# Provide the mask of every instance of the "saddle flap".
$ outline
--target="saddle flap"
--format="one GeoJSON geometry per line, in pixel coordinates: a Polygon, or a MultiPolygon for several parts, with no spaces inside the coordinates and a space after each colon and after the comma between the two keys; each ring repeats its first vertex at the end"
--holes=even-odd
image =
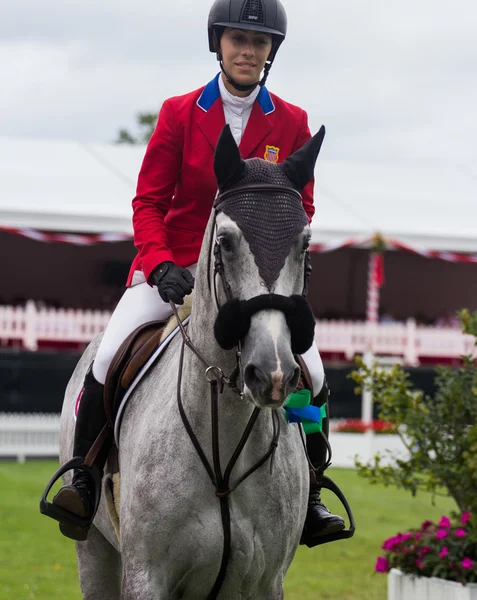
{"type": "Polygon", "coordinates": [[[108,370],[105,383],[104,398],[105,411],[109,421],[113,427],[117,410],[126,391],[139,372],[159,345],[166,322],[158,321],[153,321],[140,326],[127,337],[121,345],[115,355],[108,370]]]}
{"type": "Polygon", "coordinates": [[[301,355],[295,355],[295,359],[300,367],[301,372],[299,381],[297,387],[297,391],[304,389],[310,390],[311,394],[311,398],[314,398],[314,393],[311,375],[305,362],[301,355]]]}

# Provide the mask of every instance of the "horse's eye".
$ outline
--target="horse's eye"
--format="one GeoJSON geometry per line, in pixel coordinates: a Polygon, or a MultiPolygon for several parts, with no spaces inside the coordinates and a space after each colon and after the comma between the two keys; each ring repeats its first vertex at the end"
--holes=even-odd
{"type": "Polygon", "coordinates": [[[233,250],[233,246],[231,238],[227,236],[221,236],[219,239],[221,249],[225,252],[232,252],[233,250]]]}
{"type": "Polygon", "coordinates": [[[310,241],[309,238],[307,238],[303,240],[302,249],[302,254],[306,253],[306,251],[308,251],[310,245],[310,241]]]}

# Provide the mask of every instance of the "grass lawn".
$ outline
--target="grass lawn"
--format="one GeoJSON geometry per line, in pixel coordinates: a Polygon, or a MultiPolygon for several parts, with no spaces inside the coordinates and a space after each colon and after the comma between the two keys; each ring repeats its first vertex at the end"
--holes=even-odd
{"type": "MultiPolygon", "coordinates": [[[[409,494],[393,489],[370,485],[350,470],[330,469],[327,474],[331,475],[344,491],[354,511],[358,531],[353,539],[320,546],[312,550],[300,547],[286,579],[286,600],[386,600],[386,576],[374,574],[374,564],[383,540],[401,530],[419,525],[423,520],[437,518],[453,507],[451,500],[438,498],[436,506],[432,507],[430,495],[423,494],[413,499],[409,494]]],[[[74,543],[61,535],[55,522],[39,514],[38,501],[45,484],[55,469],[54,461],[31,461],[24,464],[0,462],[0,600],[81,600],[77,575],[74,543]]],[[[331,509],[339,511],[338,502],[330,499],[331,493],[324,498],[331,509]]]]}

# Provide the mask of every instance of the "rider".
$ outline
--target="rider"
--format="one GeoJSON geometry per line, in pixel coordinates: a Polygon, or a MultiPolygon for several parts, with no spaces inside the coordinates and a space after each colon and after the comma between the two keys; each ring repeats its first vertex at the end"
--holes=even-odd
{"type": "MultiPolygon", "coordinates": [[[[205,87],[185,95],[167,100],[162,106],[155,131],[149,143],[139,175],[136,196],[133,201],[134,240],[138,253],[132,265],[125,292],[112,315],[92,365],[86,375],[76,423],[73,456],[85,458],[106,421],[103,405],[103,390],[108,368],[116,351],[125,338],[140,325],[149,321],[166,319],[171,313],[169,301],[179,304],[192,292],[197,259],[216,191],[213,163],[214,149],[222,128],[228,123],[244,158],[258,157],[280,163],[311,138],[305,111],[268,92],[265,83],[279,48],[286,36],[287,20],[285,9],[279,0],[216,0],[210,10],[208,22],[209,49],[217,55],[221,72],[205,87]]],[[[93,465],[94,479],[82,468],[75,469],[71,485],[63,486],[53,500],[54,504],[80,517],[93,518],[95,487],[102,476],[108,450],[104,444],[93,465]]],[[[330,513],[321,501],[320,488],[312,474],[305,530],[308,540],[343,530],[345,526],[342,517],[330,513]]],[[[328,402],[328,392],[321,359],[315,344],[303,357],[311,375],[316,395],[312,403],[318,407],[328,402]]],[[[326,440],[319,432],[307,436],[307,449],[314,468],[324,467],[327,455],[326,440]]],[[[59,523],[61,532],[72,539],[85,540],[89,531],[66,519],[59,523]]],[[[314,213],[312,180],[303,191],[303,205],[310,221],[314,213]]],[[[327,436],[328,419],[323,419],[323,428],[327,436]]]]}

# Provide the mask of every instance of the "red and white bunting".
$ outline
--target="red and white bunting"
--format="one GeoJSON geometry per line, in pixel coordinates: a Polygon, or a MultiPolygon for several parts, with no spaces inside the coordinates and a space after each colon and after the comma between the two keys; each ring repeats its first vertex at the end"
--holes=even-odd
{"type": "Polygon", "coordinates": [[[470,254],[458,253],[447,251],[439,251],[422,249],[394,239],[387,239],[386,242],[390,245],[399,250],[408,252],[420,255],[426,258],[434,258],[450,262],[472,263],[473,264],[477,263],[477,254],[470,254]]]}
{"type": "Polygon", "coordinates": [[[29,239],[46,243],[63,243],[82,246],[92,246],[101,243],[119,242],[131,240],[132,234],[120,233],[86,234],[53,233],[40,231],[35,229],[27,228],[15,228],[0,226],[0,230],[25,237],[29,239]]]}
{"type": "MultiPolygon", "coordinates": [[[[34,240],[46,243],[64,243],[83,246],[90,246],[102,243],[124,242],[133,239],[133,234],[123,233],[83,234],[55,233],[46,232],[30,228],[15,228],[0,225],[0,230],[12,234],[19,235],[34,240]]],[[[427,250],[395,239],[383,237],[387,247],[409,252],[428,258],[434,258],[450,262],[477,263],[477,254],[468,254],[444,251],[427,250]]],[[[343,248],[372,246],[375,236],[357,236],[333,242],[318,244],[311,244],[310,249],[311,253],[328,253],[343,248]]]]}

